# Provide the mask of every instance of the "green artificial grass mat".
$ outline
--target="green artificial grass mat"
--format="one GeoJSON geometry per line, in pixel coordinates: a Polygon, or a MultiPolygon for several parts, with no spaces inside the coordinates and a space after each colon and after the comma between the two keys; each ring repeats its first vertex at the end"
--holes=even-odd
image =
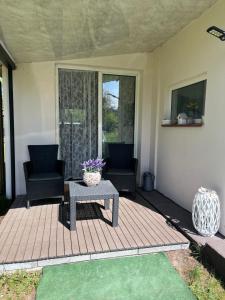
{"type": "Polygon", "coordinates": [[[43,275],[37,290],[37,300],[52,300],[50,299],[65,300],[69,299],[80,300],[158,300],[186,300],[195,299],[192,293],[189,289],[163,253],[138,256],[101,260],[92,260],[92,261],[46,267],[43,270],[43,275]]]}

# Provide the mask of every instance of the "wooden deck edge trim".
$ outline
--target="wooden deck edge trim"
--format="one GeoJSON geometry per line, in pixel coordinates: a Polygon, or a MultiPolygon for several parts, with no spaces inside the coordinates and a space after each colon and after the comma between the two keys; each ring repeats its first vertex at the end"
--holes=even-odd
{"type": "Polygon", "coordinates": [[[0,274],[5,272],[9,272],[19,270],[25,270],[39,269],[48,266],[54,265],[72,263],[100,259],[105,259],[112,258],[138,255],[142,255],[150,253],[154,253],[171,251],[189,249],[189,243],[179,243],[177,244],[165,245],[139,248],[126,250],[115,251],[96,253],[71,256],[61,257],[31,261],[14,263],[0,264],[0,274]]]}
{"type": "Polygon", "coordinates": [[[216,274],[223,280],[225,280],[225,275],[224,271],[225,267],[225,257],[210,245],[206,243],[206,245],[203,249],[202,253],[204,262],[205,262],[209,264],[214,267],[216,274]]]}

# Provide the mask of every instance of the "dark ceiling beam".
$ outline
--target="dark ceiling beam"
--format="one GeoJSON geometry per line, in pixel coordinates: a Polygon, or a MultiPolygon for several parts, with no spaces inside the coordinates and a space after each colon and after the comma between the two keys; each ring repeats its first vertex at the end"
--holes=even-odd
{"type": "Polygon", "coordinates": [[[0,61],[8,68],[12,69],[12,70],[16,69],[16,65],[12,58],[11,57],[6,50],[2,43],[0,41],[0,61]]]}

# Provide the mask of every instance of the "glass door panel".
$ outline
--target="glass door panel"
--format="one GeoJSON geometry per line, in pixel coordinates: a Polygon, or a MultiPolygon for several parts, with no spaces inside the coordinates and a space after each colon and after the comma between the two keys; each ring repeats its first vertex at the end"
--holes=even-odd
{"type": "Polygon", "coordinates": [[[108,157],[107,148],[108,143],[119,143],[134,144],[134,129],[135,107],[135,93],[136,77],[132,76],[119,75],[103,74],[102,83],[103,81],[103,88],[102,92],[103,97],[102,102],[102,153],[103,157],[108,157]]]}

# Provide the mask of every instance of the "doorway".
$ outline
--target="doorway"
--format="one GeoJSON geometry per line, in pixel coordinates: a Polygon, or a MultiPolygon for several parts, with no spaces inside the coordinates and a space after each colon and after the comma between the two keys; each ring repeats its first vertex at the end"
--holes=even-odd
{"type": "Polygon", "coordinates": [[[84,68],[78,69],[74,67],[62,66],[56,67],[57,75],[57,98],[56,123],[57,141],[59,145],[60,158],[66,162],[66,166],[65,175],[66,179],[76,179],[82,177],[81,163],[91,158],[101,157],[106,158],[107,154],[108,143],[119,143],[134,144],[134,154],[136,154],[137,112],[136,100],[137,92],[137,75],[119,71],[108,71],[84,68]]]}

